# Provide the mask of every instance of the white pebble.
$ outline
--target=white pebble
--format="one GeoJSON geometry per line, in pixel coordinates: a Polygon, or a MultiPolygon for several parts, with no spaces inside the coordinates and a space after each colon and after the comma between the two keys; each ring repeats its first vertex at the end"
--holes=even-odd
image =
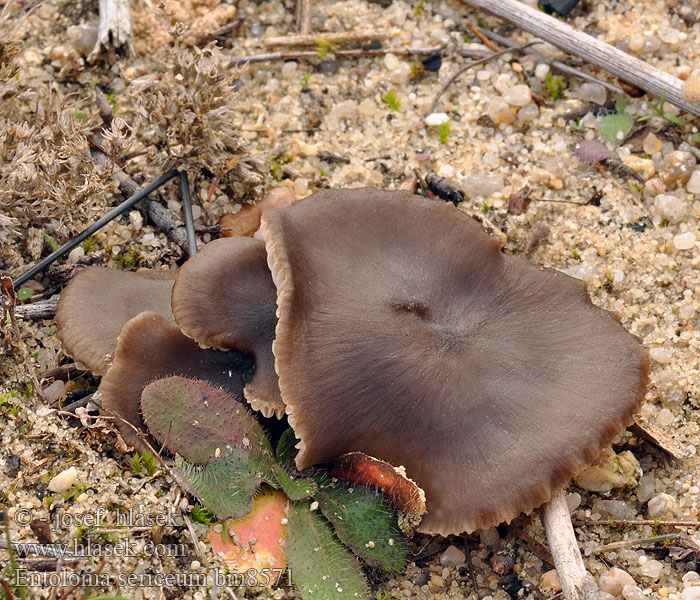
{"type": "Polygon", "coordinates": [[[507,89],[503,94],[504,101],[513,106],[523,107],[527,105],[531,102],[532,96],[530,88],[524,84],[518,84],[507,89]]]}
{"type": "Polygon", "coordinates": [[[129,213],[129,221],[134,231],[135,232],[139,232],[143,225],[143,217],[139,210],[134,210],[129,213]]]}
{"type": "Polygon", "coordinates": [[[693,587],[686,587],[683,591],[681,596],[681,600],[700,600],[700,586],[695,586],[693,587]]]}
{"type": "Polygon", "coordinates": [[[626,585],[622,591],[622,597],[626,600],[647,600],[643,593],[641,589],[635,585],[626,585]]]}
{"type": "Polygon", "coordinates": [[[683,581],[684,588],[688,588],[696,586],[700,586],[700,575],[695,571],[688,571],[682,578],[682,583],[683,581]]]}
{"type": "Polygon", "coordinates": [[[667,426],[672,424],[674,420],[674,414],[668,409],[663,407],[658,413],[656,417],[656,421],[658,425],[663,426],[667,426]]]}
{"type": "Polygon", "coordinates": [[[294,77],[296,73],[297,69],[297,62],[293,61],[288,61],[282,66],[281,71],[282,76],[288,79],[294,77]]]}
{"type": "Polygon", "coordinates": [[[685,202],[676,196],[668,194],[660,194],[655,197],[654,204],[655,212],[672,222],[680,221],[687,214],[687,207],[685,202]]]}
{"type": "Polygon", "coordinates": [[[686,188],[688,192],[696,195],[700,194],[700,170],[694,170],[689,179],[687,183],[686,188]]]}
{"type": "Polygon", "coordinates": [[[52,478],[49,483],[48,488],[51,492],[60,493],[68,490],[75,482],[79,473],[75,467],[70,467],[52,478]]]}
{"type": "Polygon", "coordinates": [[[586,82],[579,86],[576,92],[576,96],[583,101],[590,102],[600,105],[604,104],[607,99],[607,93],[605,88],[601,84],[589,82],[586,82]]]}
{"type": "Polygon", "coordinates": [[[653,519],[659,517],[672,517],[676,508],[676,502],[674,498],[668,494],[662,493],[650,499],[647,505],[648,516],[653,519]]]}
{"type": "Polygon", "coordinates": [[[194,220],[198,220],[201,217],[202,213],[202,209],[201,205],[193,204],[191,208],[192,208],[192,215],[194,220]]]}
{"type": "Polygon", "coordinates": [[[384,64],[388,70],[393,70],[399,67],[400,62],[397,56],[391,53],[387,53],[384,58],[384,64]]]}
{"type": "Polygon", "coordinates": [[[154,233],[150,232],[145,234],[144,235],[142,239],[142,243],[147,246],[151,246],[154,245],[154,244],[156,237],[154,233]]]}
{"type": "Polygon", "coordinates": [[[532,121],[539,116],[539,108],[535,103],[530,103],[519,109],[517,115],[521,122],[528,121],[532,121]]]}
{"type": "Polygon", "coordinates": [[[487,197],[502,190],[504,186],[504,181],[502,176],[491,173],[476,173],[468,176],[463,180],[462,185],[464,191],[469,197],[480,196],[487,197]]]}
{"type": "Polygon", "coordinates": [[[77,246],[71,250],[67,257],[68,263],[72,264],[76,264],[85,254],[84,250],[81,246],[77,246]]]}
{"type": "Polygon", "coordinates": [[[645,503],[652,498],[655,492],[655,479],[653,473],[648,473],[640,478],[636,493],[639,502],[645,503]]]}
{"type": "Polygon", "coordinates": [[[350,99],[345,101],[338,103],[333,110],[331,115],[338,119],[346,119],[350,120],[355,118],[357,114],[358,103],[354,100],[350,99]]]}
{"type": "Polygon", "coordinates": [[[693,248],[695,246],[696,240],[695,236],[693,232],[688,232],[679,234],[674,237],[673,240],[674,247],[679,250],[685,250],[693,248]]]}
{"type": "Polygon", "coordinates": [[[426,125],[431,126],[439,126],[449,121],[449,116],[445,113],[432,113],[426,117],[425,120],[426,125]]]}
{"type": "Polygon", "coordinates": [[[456,567],[464,564],[466,559],[465,553],[460,550],[453,545],[450,545],[442,554],[440,557],[440,564],[447,567],[451,566],[456,567]]]}
{"type": "Polygon", "coordinates": [[[195,571],[200,569],[201,567],[201,563],[197,560],[193,560],[190,565],[190,569],[195,571]]]}
{"type": "Polygon", "coordinates": [[[545,63],[539,63],[535,69],[535,77],[543,82],[545,80],[547,75],[550,71],[550,66],[545,63]]]}
{"type": "Polygon", "coordinates": [[[647,577],[655,581],[659,579],[662,573],[663,569],[663,563],[657,560],[647,560],[647,562],[639,568],[639,572],[642,576],[647,577]]]}
{"type": "Polygon", "coordinates": [[[650,358],[655,361],[661,364],[666,364],[670,362],[671,358],[671,354],[668,349],[658,347],[650,349],[649,354],[650,358]]]}
{"type": "Polygon", "coordinates": [[[500,93],[504,95],[507,90],[515,85],[515,81],[508,73],[503,73],[497,76],[493,84],[494,88],[500,93]]]}
{"type": "Polygon", "coordinates": [[[358,107],[359,113],[363,116],[374,116],[377,112],[377,106],[373,99],[368,98],[364,98],[360,103],[358,107]]]}
{"type": "Polygon", "coordinates": [[[599,587],[602,592],[608,593],[614,596],[618,596],[622,593],[622,589],[626,586],[631,585],[635,585],[635,582],[631,575],[625,571],[617,567],[613,567],[607,572],[602,575],[599,580],[599,587]]]}

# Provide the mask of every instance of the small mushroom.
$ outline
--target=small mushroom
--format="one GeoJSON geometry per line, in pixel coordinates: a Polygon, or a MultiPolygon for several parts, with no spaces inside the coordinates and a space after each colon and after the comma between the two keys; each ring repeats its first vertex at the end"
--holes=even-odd
{"type": "Polygon", "coordinates": [[[206,245],[180,268],[172,293],[172,308],[175,320],[184,334],[193,339],[203,348],[216,348],[220,350],[236,350],[252,355],[255,361],[255,374],[244,390],[245,397],[253,408],[260,411],[266,417],[276,416],[280,419],[285,413],[274,367],[272,344],[276,322],[276,291],[267,263],[264,242],[246,237],[233,237],[216,240],[206,245]]]}
{"type": "MultiPolygon", "coordinates": [[[[113,412],[141,430],[146,431],[140,410],[140,398],[144,387],[153,380],[167,376],[176,375],[206,380],[211,385],[225,389],[237,399],[242,399],[243,387],[252,375],[252,362],[247,356],[235,351],[222,352],[217,350],[200,348],[194,341],[182,334],[178,328],[160,315],[150,311],[146,311],[129,320],[120,331],[112,365],[102,379],[98,391],[102,399],[102,407],[113,412]]],[[[132,428],[118,420],[117,425],[127,443],[143,449],[144,444],[132,428]]]]}
{"type": "Polygon", "coordinates": [[[648,365],[643,347],[611,314],[592,305],[582,283],[567,276],[500,253],[498,243],[483,233],[478,225],[452,205],[435,203],[406,193],[359,190],[324,190],[290,207],[265,211],[260,231],[267,245],[268,261],[277,290],[278,320],[273,347],[281,392],[292,427],[300,441],[296,462],[299,469],[357,450],[401,466],[425,492],[428,512],[418,530],[443,534],[470,532],[509,520],[546,502],[572,475],[591,462],[624,426],[630,423],[645,391],[648,365]]]}
{"type": "Polygon", "coordinates": [[[61,293],[56,315],[57,334],[63,345],[63,351],[97,375],[103,375],[109,368],[119,332],[125,323],[143,311],[151,310],[172,321],[170,305],[170,294],[175,275],[172,271],[145,271],[132,272],[102,267],[87,267],[76,275],[61,293]]]}

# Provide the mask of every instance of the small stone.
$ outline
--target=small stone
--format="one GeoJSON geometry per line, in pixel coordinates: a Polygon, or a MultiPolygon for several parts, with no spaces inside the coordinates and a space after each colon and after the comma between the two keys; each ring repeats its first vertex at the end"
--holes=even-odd
{"type": "Polygon", "coordinates": [[[535,103],[530,103],[520,109],[517,114],[518,119],[522,122],[528,121],[532,121],[539,116],[539,108],[535,103]]]}
{"type": "Polygon", "coordinates": [[[545,63],[539,63],[535,69],[535,77],[540,80],[543,81],[546,79],[547,75],[550,71],[550,66],[545,63]]]}
{"type": "Polygon", "coordinates": [[[548,590],[552,592],[557,593],[561,591],[561,586],[557,576],[556,569],[551,570],[546,572],[541,576],[539,583],[539,588],[544,590],[548,590]]]}
{"type": "Polygon", "coordinates": [[[329,60],[324,60],[318,65],[318,69],[319,73],[331,75],[336,73],[339,68],[339,64],[337,60],[333,59],[329,60]]]}
{"type": "Polygon", "coordinates": [[[430,582],[434,587],[438,588],[442,588],[444,585],[444,581],[442,577],[438,575],[434,574],[430,576],[430,582]]]}
{"type": "Polygon", "coordinates": [[[490,528],[479,531],[480,541],[488,548],[493,551],[499,547],[500,538],[496,527],[490,527],[490,528]]]}
{"type": "Polygon", "coordinates": [[[696,70],[690,74],[683,84],[681,90],[683,100],[687,102],[700,102],[700,70],[696,70]]]}
{"type": "Polygon", "coordinates": [[[607,91],[601,84],[589,82],[586,82],[580,85],[576,91],[576,97],[584,101],[601,105],[605,103],[607,99],[607,91]]]}
{"type": "Polygon", "coordinates": [[[660,347],[656,347],[649,350],[649,355],[652,359],[661,364],[665,364],[669,363],[671,359],[671,355],[670,351],[665,348],[660,347]]]}
{"type": "Polygon", "coordinates": [[[688,208],[686,202],[675,196],[670,194],[658,194],[654,200],[654,205],[655,213],[665,218],[671,222],[677,222],[681,220],[686,216],[688,208]]]}
{"type": "Polygon", "coordinates": [[[72,264],[76,264],[85,254],[83,247],[77,246],[71,250],[68,255],[67,259],[68,263],[72,264]]]}
{"type": "Polygon", "coordinates": [[[641,589],[635,585],[626,585],[622,590],[622,597],[626,600],[647,600],[643,593],[641,589]]]}
{"type": "Polygon", "coordinates": [[[650,132],[645,138],[643,142],[643,149],[646,154],[652,155],[656,153],[661,151],[662,147],[662,142],[655,136],[653,132],[650,132]]]}
{"type": "Polygon", "coordinates": [[[462,183],[462,187],[466,195],[470,197],[480,196],[487,197],[502,190],[505,184],[502,176],[491,173],[476,173],[465,177],[462,183]]]}
{"type": "Polygon", "coordinates": [[[685,185],[689,180],[696,166],[696,160],[694,156],[688,152],[682,151],[675,151],[665,156],[660,166],[660,176],[666,185],[672,187],[678,185],[685,185]]]}
{"type": "Polygon", "coordinates": [[[373,99],[365,98],[359,103],[358,108],[358,112],[363,116],[369,117],[374,116],[377,112],[377,106],[373,99]]]}
{"type": "Polygon", "coordinates": [[[601,591],[606,592],[614,596],[618,596],[622,593],[622,589],[628,585],[635,585],[635,581],[630,574],[622,569],[616,567],[615,566],[601,576],[599,580],[599,587],[601,591]]]}
{"type": "Polygon", "coordinates": [[[676,249],[681,250],[685,250],[690,249],[694,247],[696,242],[695,234],[692,232],[687,232],[674,236],[673,240],[673,244],[676,249]]]}
{"type": "Polygon", "coordinates": [[[488,105],[487,114],[495,124],[508,124],[512,123],[514,116],[513,111],[508,103],[502,97],[497,97],[488,105]]]}
{"type": "Polygon", "coordinates": [[[42,393],[44,397],[47,402],[52,403],[58,400],[63,396],[65,389],[65,383],[61,380],[56,380],[47,387],[43,389],[42,393]]]}
{"type": "Polygon", "coordinates": [[[662,573],[663,569],[663,563],[657,560],[647,560],[647,562],[639,568],[639,572],[642,576],[646,577],[655,581],[659,579],[662,573]]]}
{"type": "Polygon", "coordinates": [[[650,519],[669,517],[674,517],[676,510],[676,501],[670,494],[662,493],[650,499],[647,505],[647,512],[650,519]]]}
{"type": "Polygon", "coordinates": [[[308,184],[309,186],[309,179],[305,178],[297,178],[294,182],[294,193],[298,196],[304,196],[308,195],[309,191],[308,184]]]}
{"type": "Polygon", "coordinates": [[[631,154],[631,155],[624,159],[622,163],[631,168],[641,176],[644,181],[648,180],[655,175],[655,165],[653,161],[649,159],[642,158],[636,155],[631,154]]]}
{"type": "Polygon", "coordinates": [[[683,591],[681,596],[681,600],[700,600],[700,585],[695,587],[686,587],[683,591]]]}
{"type": "Polygon", "coordinates": [[[445,113],[432,113],[426,117],[425,120],[426,125],[431,126],[439,126],[449,121],[449,116],[445,113]]]}
{"type": "Polygon", "coordinates": [[[688,192],[696,195],[700,194],[700,170],[694,170],[691,175],[686,185],[686,189],[688,192]]]}
{"type": "Polygon", "coordinates": [[[96,44],[98,32],[98,27],[96,22],[89,24],[85,24],[68,27],[66,31],[67,36],[71,44],[78,54],[85,57],[89,54],[96,44]]]}
{"type": "Polygon", "coordinates": [[[607,448],[595,463],[574,477],[574,483],[584,490],[599,492],[606,492],[616,488],[637,486],[637,474],[640,469],[638,461],[630,451],[625,451],[617,455],[611,448],[607,448]]]}
{"type": "Polygon", "coordinates": [[[354,119],[357,115],[357,111],[358,105],[355,100],[350,99],[345,101],[344,101],[337,104],[331,113],[331,115],[338,119],[346,119],[350,120],[354,119]]]}
{"type": "Polygon", "coordinates": [[[656,423],[661,426],[667,426],[672,424],[675,418],[673,412],[666,408],[662,408],[656,415],[656,423]]]}
{"type": "Polygon", "coordinates": [[[523,107],[527,105],[531,102],[532,96],[530,88],[524,84],[519,84],[509,88],[503,93],[503,97],[506,102],[512,106],[523,107]]]}
{"type": "Polygon", "coordinates": [[[285,62],[281,69],[281,73],[284,78],[289,79],[295,77],[297,72],[298,67],[298,63],[295,61],[289,61],[285,62]]]}
{"type": "Polygon", "coordinates": [[[685,589],[686,588],[697,586],[700,586],[700,574],[697,573],[697,571],[689,571],[682,577],[682,581],[685,589]]]}
{"type": "Polygon", "coordinates": [[[463,552],[453,545],[451,545],[440,555],[440,562],[443,566],[452,567],[460,566],[464,564],[466,559],[465,553],[463,552]]]}
{"type": "Polygon", "coordinates": [[[649,473],[641,477],[636,492],[639,502],[645,503],[655,494],[655,479],[653,473],[649,473]]]}
{"type": "Polygon", "coordinates": [[[77,480],[78,472],[75,467],[70,467],[52,478],[49,483],[48,488],[51,492],[60,493],[68,490],[75,482],[77,480]]]}
{"type": "Polygon", "coordinates": [[[493,84],[494,88],[502,95],[510,88],[514,86],[516,82],[512,76],[507,73],[502,73],[496,77],[493,84]]]}
{"type": "Polygon", "coordinates": [[[395,54],[391,53],[387,53],[383,59],[385,65],[388,70],[392,70],[397,69],[400,63],[399,58],[395,54]]]}
{"type": "Polygon", "coordinates": [[[565,499],[567,504],[568,509],[570,513],[577,509],[580,506],[582,499],[581,495],[575,492],[566,495],[565,499]]]}
{"type": "Polygon", "coordinates": [[[140,211],[134,211],[129,212],[129,221],[135,233],[136,232],[140,231],[143,225],[143,217],[140,211]]]}
{"type": "Polygon", "coordinates": [[[415,574],[411,577],[411,582],[415,585],[420,587],[428,583],[430,577],[428,572],[422,571],[415,574]]]}

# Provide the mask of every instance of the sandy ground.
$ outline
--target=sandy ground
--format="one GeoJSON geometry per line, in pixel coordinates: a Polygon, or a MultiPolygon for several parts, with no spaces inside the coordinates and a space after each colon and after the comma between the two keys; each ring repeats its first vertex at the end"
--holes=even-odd
{"type": "MultiPolygon", "coordinates": [[[[445,47],[439,71],[421,71],[419,59],[393,55],[345,58],[328,55],[297,61],[269,61],[252,64],[236,78],[241,141],[269,167],[270,175],[256,190],[288,185],[300,198],[320,188],[371,186],[393,190],[411,177],[434,173],[455,183],[466,195],[459,209],[487,220],[508,253],[521,254],[537,229],[548,228],[546,239],[535,248],[532,260],[585,280],[594,304],[619,313],[623,326],[640,338],[651,354],[650,384],[640,415],[675,441],[680,460],[626,431],[615,440],[614,452],[634,455],[625,486],[598,493],[571,484],[568,497],[587,567],[598,579],[616,565],[634,578],[624,598],[699,598],[696,558],[671,543],[640,542],[599,553],[599,545],[680,531],[700,543],[696,526],[677,528],[639,522],[643,519],[697,521],[700,493],[699,425],[700,310],[700,169],[692,137],[698,130],[692,117],[685,131],[656,116],[634,142],[617,148],[617,159],[637,174],[580,162],[573,150],[582,139],[601,141],[601,116],[591,112],[573,121],[562,116],[589,103],[620,99],[573,77],[563,77],[561,91],[542,57],[512,53],[473,68],[452,84],[436,106],[450,126],[426,125],[426,113],[440,87],[468,61],[457,50],[484,48],[461,31],[451,16],[472,14],[461,4],[395,2],[386,8],[360,0],[314,2],[312,31],[388,31],[383,47],[445,47]],[[528,185],[531,201],[522,214],[509,213],[509,198],[528,185]]],[[[135,474],[106,424],[90,429],[57,414],[55,406],[34,397],[17,344],[9,338],[2,347],[3,392],[0,398],[0,504],[6,506],[13,541],[35,541],[37,537],[20,515],[54,519],[53,542],[70,544],[86,531],[77,517],[105,508],[165,513],[182,503],[182,496],[166,476],[135,474]],[[78,479],[67,493],[47,495],[47,482],[73,465],[78,479]]],[[[138,76],[161,72],[173,53],[167,16],[150,1],[133,2],[135,56],[113,63],[87,64],[67,26],[96,23],[97,3],[42,3],[21,27],[20,76],[32,78],[34,87],[54,83],[92,119],[97,113],[91,81],[107,88],[114,113],[129,122],[136,118],[128,84],[138,76]]],[[[556,593],[542,575],[551,569],[524,539],[545,540],[536,516],[517,519],[517,533],[505,528],[450,540],[415,538],[414,559],[400,577],[373,579],[377,598],[508,598],[489,561],[499,541],[507,540],[522,593],[545,599],[556,593]],[[466,565],[442,567],[439,554],[450,544],[470,553],[478,590],[474,590],[466,565]]],[[[676,75],[686,78],[696,66],[700,35],[696,4],[662,0],[585,2],[567,20],[573,25],[676,75]]],[[[191,0],[174,5],[170,18],[191,25],[182,42],[207,44],[211,32],[243,16],[241,24],[218,40],[227,56],[267,53],[262,38],[295,33],[293,3],[239,1],[236,5],[191,0]]],[[[164,542],[182,550],[160,558],[145,550],[149,532],[135,528],[122,537],[136,545],[134,555],[84,561],[70,568],[99,568],[106,574],[128,573],[146,577],[155,573],[211,574],[219,562],[206,542],[205,526],[194,525],[204,559],[197,557],[190,534],[181,527],[166,527],[164,542]]],[[[183,253],[153,226],[125,217],[102,230],[91,250],[112,266],[174,268],[183,253]]],[[[28,227],[41,229],[51,215],[28,219],[13,199],[0,201],[0,213],[20,218],[19,225],[4,235],[4,269],[16,276],[31,264],[28,227]]],[[[64,361],[52,320],[20,321],[20,330],[39,373],[64,361]]],[[[136,598],[212,598],[206,587],[122,587],[97,580],[95,587],[79,586],[66,597],[83,598],[109,592],[136,598]]],[[[220,188],[208,199],[211,176],[195,179],[198,226],[215,225],[222,213],[238,211],[243,194],[229,197],[220,188]]],[[[59,242],[66,240],[64,224],[77,231],[94,215],[84,206],[64,210],[50,231],[59,242]]],[[[148,152],[131,160],[124,169],[139,181],[158,175],[148,152]]],[[[283,586],[273,591],[218,590],[218,597],[293,597],[293,590],[283,586]]],[[[528,37],[484,15],[473,14],[482,24],[522,43],[528,37]]],[[[81,378],[52,388],[55,400],[94,382],[81,378]]],[[[37,598],[60,597],[55,581],[45,581],[29,594],[37,598]]],[[[628,98],[627,112],[639,116],[651,113],[646,99],[628,98]]],[[[180,211],[174,185],[163,192],[171,211],[180,211]]],[[[146,134],[134,147],[147,148],[150,138],[146,134]]],[[[110,188],[105,205],[120,197],[110,188]]],[[[587,73],[595,70],[574,60],[587,73]]]]}

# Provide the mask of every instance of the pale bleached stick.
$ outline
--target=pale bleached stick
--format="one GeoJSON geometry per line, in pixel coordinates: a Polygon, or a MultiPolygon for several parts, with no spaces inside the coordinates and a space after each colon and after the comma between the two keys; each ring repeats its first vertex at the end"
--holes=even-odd
{"type": "Polygon", "coordinates": [[[129,0],[99,0],[99,20],[97,41],[88,58],[90,60],[96,59],[102,49],[111,47],[116,48],[124,47],[128,53],[133,53],[132,28],[131,24],[129,0]]]}
{"type": "Polygon", "coordinates": [[[690,103],[683,100],[681,89],[683,82],[678,78],[589,35],[582,32],[555,18],[536,10],[517,0],[461,0],[466,4],[489,12],[541,38],[551,44],[565,51],[578,56],[590,63],[604,69],[610,73],[658,97],[664,94],[667,101],[692,114],[700,116],[700,103],[690,103]]]}
{"type": "Polygon", "coordinates": [[[559,490],[553,496],[541,509],[541,517],[545,530],[559,581],[566,600],[600,600],[600,592],[591,574],[586,571],[576,538],[563,490],[559,490]]]}
{"type": "Polygon", "coordinates": [[[296,46],[315,45],[318,40],[322,40],[332,44],[349,43],[367,41],[377,41],[388,39],[392,34],[386,31],[372,32],[367,31],[363,32],[326,32],[315,34],[294,35],[279,37],[274,37],[263,39],[264,46],[296,46]]]}

